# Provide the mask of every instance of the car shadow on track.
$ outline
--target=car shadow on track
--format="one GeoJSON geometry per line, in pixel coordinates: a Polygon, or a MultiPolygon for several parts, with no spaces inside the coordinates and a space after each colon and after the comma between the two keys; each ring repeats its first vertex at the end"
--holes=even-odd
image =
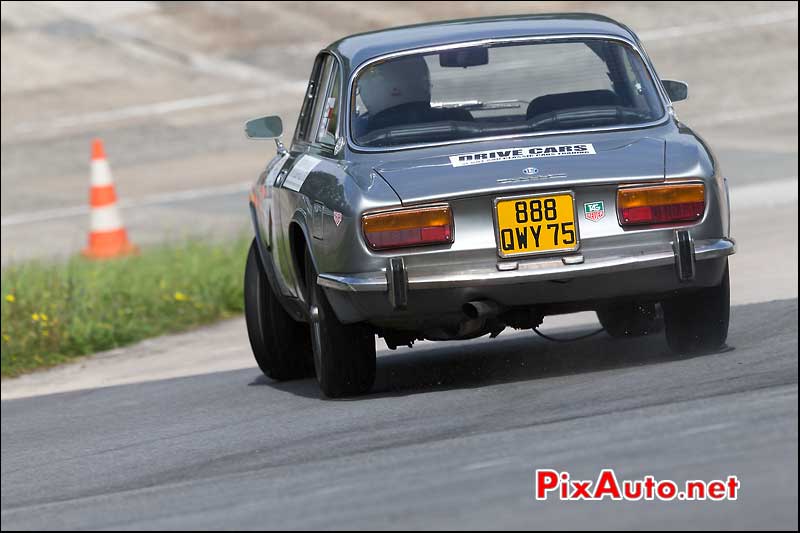
{"type": "MultiPolygon", "coordinates": [[[[412,349],[402,348],[394,352],[382,352],[378,359],[376,384],[370,394],[348,400],[361,401],[396,396],[404,396],[442,390],[477,388],[506,383],[535,380],[673,362],[707,356],[712,354],[676,355],[669,350],[663,333],[648,337],[625,339],[613,339],[604,333],[585,339],[567,343],[553,343],[540,338],[530,331],[515,333],[507,329],[498,339],[481,338],[470,341],[422,344],[412,349]]],[[[796,352],[798,313],[798,299],[781,300],[732,306],[728,347],[716,353],[739,349],[760,351],[765,339],[793,341],[796,352]]],[[[321,395],[314,379],[279,383],[260,376],[250,385],[265,385],[300,396],[318,399],[321,395]]],[[[595,326],[588,325],[558,332],[558,337],[577,337],[591,332],[595,326]]]]}
{"type": "MultiPolygon", "coordinates": [[[[639,338],[615,339],[604,333],[573,342],[559,343],[543,340],[529,330],[493,339],[484,338],[471,341],[450,342],[442,345],[426,344],[422,347],[380,353],[378,358],[376,382],[370,394],[345,400],[358,401],[452,389],[477,388],[491,385],[548,378],[669,362],[703,356],[709,354],[676,355],[670,351],[662,334],[639,338]]],[[[265,385],[304,397],[321,398],[316,381],[312,379],[289,382],[275,382],[260,375],[249,385],[265,385]]],[[[560,332],[559,337],[579,337],[595,330],[594,325],[560,332]]],[[[735,348],[727,347],[721,351],[730,351],[735,348]]]]}

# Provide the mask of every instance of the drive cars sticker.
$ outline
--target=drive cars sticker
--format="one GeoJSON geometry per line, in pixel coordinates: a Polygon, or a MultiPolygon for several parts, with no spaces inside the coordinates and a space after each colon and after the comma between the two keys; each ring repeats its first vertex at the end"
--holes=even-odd
{"type": "Polygon", "coordinates": [[[497,149],[488,151],[461,154],[449,157],[452,166],[457,167],[513,160],[536,158],[570,156],[595,155],[596,153],[592,144],[578,144],[539,146],[520,148],[497,149]]]}
{"type": "Polygon", "coordinates": [[[584,211],[586,219],[594,222],[598,221],[603,218],[604,218],[605,214],[604,205],[603,201],[592,202],[584,203],[584,211]]]}
{"type": "Polygon", "coordinates": [[[294,166],[284,181],[283,186],[286,188],[299,192],[303,184],[308,176],[321,160],[313,156],[307,155],[302,155],[296,162],[294,166]]]}

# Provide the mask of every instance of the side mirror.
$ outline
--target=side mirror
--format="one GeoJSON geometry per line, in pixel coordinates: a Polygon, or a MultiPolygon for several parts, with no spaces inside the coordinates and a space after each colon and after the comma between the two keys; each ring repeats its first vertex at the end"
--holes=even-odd
{"type": "Polygon", "coordinates": [[[672,80],[662,80],[662,83],[671,101],[674,102],[685,100],[688,98],[688,86],[685,82],[672,80]]]}
{"type": "Polygon", "coordinates": [[[274,139],[277,147],[278,154],[284,154],[288,152],[280,140],[283,131],[281,118],[278,116],[268,116],[252,119],[246,122],[245,127],[245,133],[249,139],[274,139]]]}
{"type": "Polygon", "coordinates": [[[278,116],[267,116],[253,119],[246,122],[245,127],[245,132],[248,138],[253,139],[275,139],[281,136],[283,131],[281,118],[278,116]]]}

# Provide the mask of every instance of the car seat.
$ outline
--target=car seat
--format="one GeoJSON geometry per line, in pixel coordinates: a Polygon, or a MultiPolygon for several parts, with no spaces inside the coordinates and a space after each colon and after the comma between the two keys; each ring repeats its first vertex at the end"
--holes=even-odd
{"type": "Polygon", "coordinates": [[[529,103],[526,114],[526,118],[530,119],[536,116],[562,110],[590,106],[613,106],[618,105],[618,99],[615,93],[609,90],[592,90],[584,91],[544,95],[536,98],[529,103]]]}

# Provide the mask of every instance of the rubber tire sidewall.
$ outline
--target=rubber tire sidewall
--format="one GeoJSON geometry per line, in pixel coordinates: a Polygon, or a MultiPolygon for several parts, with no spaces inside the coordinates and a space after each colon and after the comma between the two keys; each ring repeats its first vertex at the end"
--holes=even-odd
{"type": "Polygon", "coordinates": [[[254,240],[248,253],[244,281],[244,300],[245,316],[249,339],[255,359],[259,367],[266,376],[279,381],[309,377],[313,371],[308,324],[295,321],[284,309],[273,293],[261,263],[256,241],[254,240]]]}
{"type": "Polygon", "coordinates": [[[729,269],[727,260],[720,285],[701,289],[685,295],[679,295],[662,302],[665,320],[666,339],[671,350],[680,354],[687,354],[717,350],[725,346],[729,327],[730,309],[730,290],[729,269]]]}
{"type": "Polygon", "coordinates": [[[312,319],[311,330],[311,340],[315,371],[321,391],[326,397],[335,398],[360,395],[369,392],[374,383],[376,371],[376,354],[374,334],[366,324],[343,324],[339,321],[324,292],[317,282],[317,273],[308,250],[305,259],[307,290],[310,308],[317,307],[317,320],[312,319]]]}

